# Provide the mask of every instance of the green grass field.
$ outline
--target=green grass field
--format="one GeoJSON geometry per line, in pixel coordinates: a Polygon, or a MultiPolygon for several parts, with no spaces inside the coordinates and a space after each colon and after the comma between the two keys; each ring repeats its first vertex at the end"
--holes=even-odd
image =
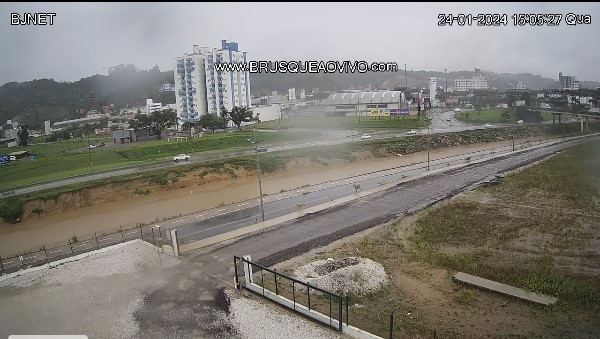
{"type": "MultiPolygon", "coordinates": [[[[430,124],[430,121],[425,119],[417,120],[416,117],[399,118],[383,117],[379,118],[367,117],[342,117],[296,118],[282,119],[282,128],[304,128],[327,129],[356,129],[383,128],[406,129],[426,127],[430,124]]],[[[255,125],[258,129],[279,129],[279,120],[271,120],[273,121],[262,122],[255,125]]],[[[252,126],[247,128],[253,128],[252,126]]]]}
{"type": "MultiPolygon", "coordinates": [[[[516,122],[517,120],[516,116],[512,116],[508,121],[505,121],[502,116],[502,113],[506,111],[511,111],[511,108],[492,108],[488,109],[484,109],[479,112],[475,110],[466,112],[462,112],[455,114],[455,118],[460,121],[468,122],[485,123],[497,123],[512,122],[516,122]]],[[[552,115],[547,112],[542,112],[541,115],[544,121],[552,119],[552,115]]]]}
{"type": "MultiPolygon", "coordinates": [[[[115,149],[104,150],[100,148],[94,149],[91,153],[91,167],[90,163],[90,155],[87,150],[88,142],[82,139],[65,141],[49,144],[40,144],[10,149],[11,152],[22,150],[28,150],[36,154],[36,160],[21,159],[5,167],[0,167],[0,191],[29,184],[87,173],[119,168],[153,162],[159,160],[166,160],[179,153],[199,153],[209,151],[227,150],[255,146],[247,139],[256,140],[261,144],[277,143],[282,141],[281,134],[272,132],[263,132],[239,131],[234,133],[206,134],[201,137],[187,141],[167,141],[166,139],[139,143],[134,143],[115,149]]],[[[319,134],[315,132],[289,132],[284,134],[284,141],[308,140],[317,138],[319,134]]],[[[109,141],[105,138],[101,139],[90,140],[90,144],[109,141]]]]}

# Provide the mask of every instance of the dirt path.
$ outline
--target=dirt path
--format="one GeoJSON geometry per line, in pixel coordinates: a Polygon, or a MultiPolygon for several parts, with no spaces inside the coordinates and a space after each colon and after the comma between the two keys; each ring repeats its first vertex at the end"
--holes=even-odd
{"type": "MultiPolygon", "coordinates": [[[[200,185],[172,191],[154,193],[78,209],[37,219],[32,219],[16,224],[0,224],[0,256],[11,255],[21,251],[63,243],[74,234],[78,236],[115,229],[120,226],[127,227],[134,226],[138,223],[147,223],[160,219],[192,213],[226,204],[253,199],[258,196],[258,185],[255,177],[246,177],[200,185]]],[[[277,193],[282,189],[292,189],[304,185],[313,185],[328,181],[428,160],[427,153],[421,152],[400,157],[374,158],[347,163],[338,163],[330,162],[328,166],[313,164],[309,168],[305,163],[296,168],[272,174],[267,174],[262,177],[263,193],[270,194],[277,193]]],[[[434,150],[430,155],[432,160],[443,157],[503,146],[510,145],[511,140],[491,143],[471,145],[434,150]]],[[[520,142],[542,139],[541,137],[517,140],[520,142]]]]}

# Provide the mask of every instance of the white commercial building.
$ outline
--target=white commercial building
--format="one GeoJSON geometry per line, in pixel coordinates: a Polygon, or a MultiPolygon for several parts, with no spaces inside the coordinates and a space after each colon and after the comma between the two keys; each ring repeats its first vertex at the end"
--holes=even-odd
{"type": "Polygon", "coordinates": [[[161,103],[155,103],[154,104],[153,99],[147,99],[146,102],[145,110],[145,114],[149,115],[150,114],[162,110],[162,106],[163,107],[161,103]]]}
{"type": "Polygon", "coordinates": [[[358,114],[362,115],[369,114],[373,110],[398,110],[405,107],[405,97],[403,92],[399,91],[378,91],[376,92],[363,92],[341,93],[331,94],[324,102],[326,113],[338,115],[354,115],[358,114]]]}
{"type": "Polygon", "coordinates": [[[221,49],[212,49],[195,45],[192,54],[186,54],[175,59],[176,68],[175,75],[175,88],[177,111],[181,123],[198,121],[202,114],[219,114],[224,109],[230,110],[235,106],[242,106],[251,107],[250,93],[249,72],[237,70],[219,71],[215,70],[215,64],[222,63],[247,63],[247,52],[238,51],[238,43],[222,40],[221,49]]]}
{"type": "Polygon", "coordinates": [[[488,87],[486,79],[480,75],[474,77],[470,79],[458,79],[454,80],[455,91],[467,91],[475,89],[487,89],[488,87]]]}

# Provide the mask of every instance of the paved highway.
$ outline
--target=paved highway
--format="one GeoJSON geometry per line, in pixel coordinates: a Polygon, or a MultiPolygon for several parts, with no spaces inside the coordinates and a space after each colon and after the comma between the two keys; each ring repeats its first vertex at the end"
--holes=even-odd
{"type": "MultiPolygon", "coordinates": [[[[337,180],[264,197],[265,220],[269,220],[336,199],[356,194],[356,185],[360,185],[360,191],[376,187],[380,185],[427,172],[427,161],[416,164],[393,168],[382,171],[337,180]]],[[[176,228],[181,244],[214,236],[257,223],[262,221],[259,198],[257,199],[212,209],[159,223],[162,228],[176,228]]],[[[430,169],[434,170],[468,162],[512,151],[512,145],[495,148],[442,158],[430,161],[430,169]]],[[[554,142],[550,140],[540,142],[516,145],[517,150],[527,146],[554,142]]]]}
{"type": "Polygon", "coordinates": [[[271,265],[294,257],[300,254],[377,225],[391,219],[408,214],[413,210],[421,209],[431,203],[475,186],[480,182],[491,176],[517,168],[580,143],[600,140],[600,137],[593,137],[563,143],[499,158],[482,163],[446,172],[420,180],[409,182],[392,189],[371,195],[348,204],[281,224],[277,227],[245,238],[207,253],[189,254],[192,261],[201,264],[205,272],[230,281],[233,255],[252,255],[254,260],[266,265],[271,265]]]}

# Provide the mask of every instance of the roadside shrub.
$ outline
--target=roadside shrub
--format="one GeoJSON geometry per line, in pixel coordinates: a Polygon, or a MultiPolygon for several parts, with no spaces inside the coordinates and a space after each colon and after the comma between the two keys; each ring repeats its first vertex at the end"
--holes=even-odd
{"type": "Polygon", "coordinates": [[[151,183],[163,185],[167,185],[168,183],[168,179],[166,175],[163,175],[159,174],[157,175],[151,176],[148,181],[151,183]]]}
{"type": "Polygon", "coordinates": [[[22,216],[24,212],[23,201],[16,199],[14,200],[7,200],[0,204],[0,218],[7,222],[12,223],[16,223],[20,221],[22,216]]]}

